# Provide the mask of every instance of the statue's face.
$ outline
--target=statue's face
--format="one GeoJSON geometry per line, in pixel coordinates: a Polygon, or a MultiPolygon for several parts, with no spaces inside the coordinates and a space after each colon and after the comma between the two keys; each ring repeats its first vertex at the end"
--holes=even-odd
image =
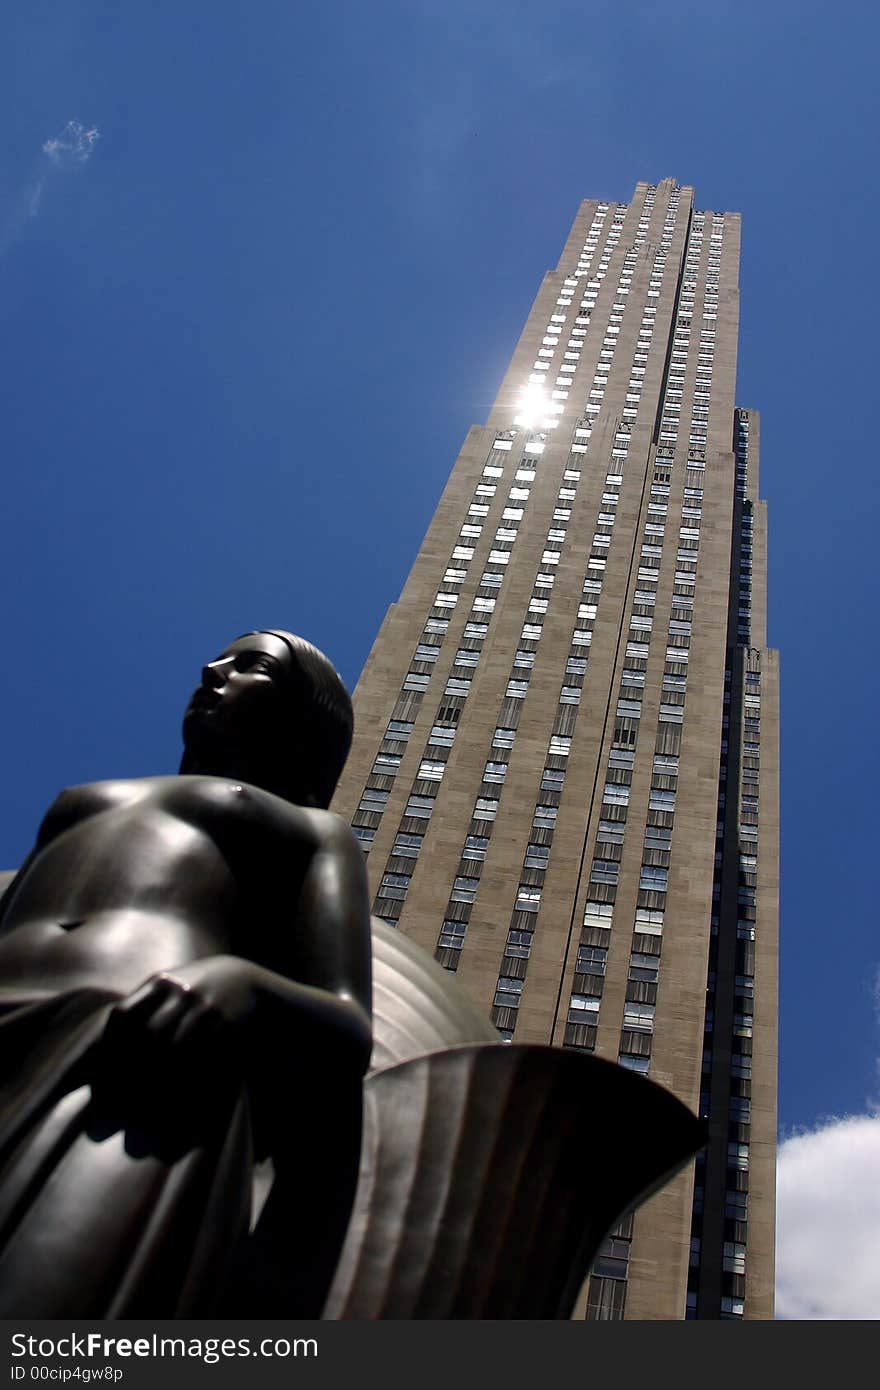
{"type": "Polygon", "coordinates": [[[295,715],[289,678],[291,654],[285,642],[269,633],[257,633],[239,639],[203,668],[201,683],[192,696],[184,716],[184,741],[188,749],[213,756],[227,749],[241,751],[252,747],[256,753],[273,741],[280,729],[282,719],[288,726],[295,715]]]}

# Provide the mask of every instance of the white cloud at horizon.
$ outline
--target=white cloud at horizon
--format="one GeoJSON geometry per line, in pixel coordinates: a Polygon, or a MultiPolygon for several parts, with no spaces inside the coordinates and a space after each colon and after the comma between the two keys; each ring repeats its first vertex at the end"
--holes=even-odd
{"type": "Polygon", "coordinates": [[[780,1146],[778,1159],[776,1317],[783,1319],[826,1320],[880,1320],[880,1112],[829,1120],[811,1131],[788,1138],[780,1146]]]}
{"type": "MultiPolygon", "coordinates": [[[[828,1118],[807,1131],[795,1133],[779,1144],[777,1176],[777,1237],[776,1316],[782,1319],[837,1320],[880,1320],[880,1104],[868,1100],[865,1113],[828,1118]]],[[[880,1020],[880,970],[873,983],[873,1005],[880,1020]]]]}

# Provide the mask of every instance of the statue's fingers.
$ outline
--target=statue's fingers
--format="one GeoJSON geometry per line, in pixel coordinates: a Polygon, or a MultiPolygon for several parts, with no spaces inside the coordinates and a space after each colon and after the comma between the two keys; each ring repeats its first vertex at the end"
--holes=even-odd
{"type": "Polygon", "coordinates": [[[176,988],[172,980],[162,975],[149,981],[115,1005],[111,1017],[120,1023],[129,1023],[142,1022],[157,1010],[176,988]]]}
{"type": "Polygon", "coordinates": [[[185,1047],[188,1055],[206,1050],[214,1044],[223,1025],[223,1020],[218,1011],[206,1003],[199,1001],[193,1003],[185,1015],[181,1016],[177,1024],[174,1040],[175,1044],[185,1047]]]}
{"type": "Polygon", "coordinates": [[[171,988],[159,1000],[158,1005],[152,1013],[144,1017],[144,1032],[148,1038],[171,1042],[175,1041],[180,1025],[190,1013],[198,1010],[199,1005],[192,995],[177,988],[171,988]]]}

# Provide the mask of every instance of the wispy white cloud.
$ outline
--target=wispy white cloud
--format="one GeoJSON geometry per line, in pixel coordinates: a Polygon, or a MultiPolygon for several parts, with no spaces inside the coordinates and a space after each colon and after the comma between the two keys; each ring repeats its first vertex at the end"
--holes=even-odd
{"type": "Polygon", "coordinates": [[[85,125],[76,119],[69,120],[60,133],[46,140],[41,146],[42,154],[32,174],[12,203],[0,228],[0,258],[23,236],[28,224],[38,215],[50,179],[61,169],[81,166],[87,163],[100,136],[97,127],[85,125]]]}
{"type": "Polygon", "coordinates": [[[54,164],[66,162],[84,164],[89,160],[96,142],[100,137],[97,127],[86,127],[79,120],[71,119],[65,126],[59,135],[46,140],[41,148],[54,164]]]}
{"type": "MultiPolygon", "coordinates": [[[[781,1144],[778,1157],[777,1277],[776,1282],[777,1317],[788,1319],[833,1320],[880,1320],[880,1107],[872,1102],[864,1114],[829,1118],[809,1131],[792,1135],[781,1144]]],[[[873,985],[874,1003],[880,1017],[880,971],[873,985]]]]}

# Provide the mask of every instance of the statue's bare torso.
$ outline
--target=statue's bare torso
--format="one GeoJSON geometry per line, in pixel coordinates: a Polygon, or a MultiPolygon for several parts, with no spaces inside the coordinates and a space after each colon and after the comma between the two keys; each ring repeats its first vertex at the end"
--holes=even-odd
{"type": "Polygon", "coordinates": [[[274,970],[282,958],[295,979],[334,990],[346,988],[343,959],[316,963],[309,923],[294,924],[299,896],[309,869],[321,851],[331,847],[335,859],[349,860],[352,873],[360,872],[360,853],[346,828],[328,812],[297,807],[255,787],[218,777],[175,776],[93,783],[65,790],[54,802],[41,825],[36,850],[9,893],[0,931],[0,1001],[7,1005],[82,987],[96,987],[122,996],[136,989],[147,977],[214,954],[240,955],[274,970]],[[281,903],[290,911],[290,926],[277,921],[281,903]],[[279,932],[285,935],[283,957],[278,950],[279,932]],[[266,912],[272,915],[271,931],[266,930],[266,912]]]}

